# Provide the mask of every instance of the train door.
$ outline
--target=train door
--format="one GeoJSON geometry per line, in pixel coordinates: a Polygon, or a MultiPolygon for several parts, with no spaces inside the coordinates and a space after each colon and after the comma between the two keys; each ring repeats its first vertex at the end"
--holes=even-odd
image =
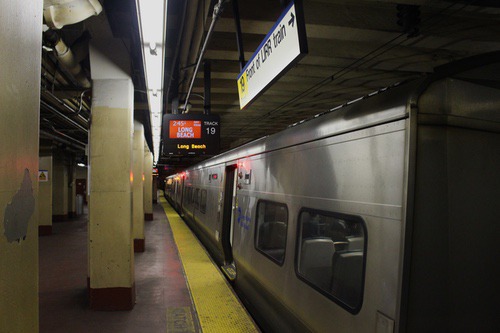
{"type": "Polygon", "coordinates": [[[225,264],[228,265],[232,264],[233,260],[232,253],[233,224],[234,223],[233,214],[235,203],[236,185],[237,169],[237,165],[226,166],[225,173],[224,198],[223,205],[223,211],[221,235],[221,242],[223,250],[225,264]]]}
{"type": "Polygon", "coordinates": [[[178,186],[178,181],[175,177],[172,185],[173,189],[172,194],[171,192],[171,197],[173,201],[173,204],[176,209],[178,209],[177,203],[178,203],[178,186]]]}
{"type": "Polygon", "coordinates": [[[180,216],[184,216],[183,211],[184,190],[184,176],[182,176],[178,182],[177,193],[177,200],[178,208],[180,216]]]}

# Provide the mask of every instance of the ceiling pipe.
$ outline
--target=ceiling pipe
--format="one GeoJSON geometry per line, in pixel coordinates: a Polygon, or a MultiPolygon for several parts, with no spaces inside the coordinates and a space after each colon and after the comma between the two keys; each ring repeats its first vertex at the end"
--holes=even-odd
{"type": "Polygon", "coordinates": [[[88,130],[67,116],[60,112],[50,105],[44,101],[40,99],[40,105],[52,112],[61,118],[74,127],[75,127],[85,133],[88,133],[88,130]]]}
{"type": "Polygon", "coordinates": [[[90,88],[91,84],[86,75],[83,71],[73,52],[65,43],[55,30],[47,30],[44,35],[45,39],[53,46],[54,52],[61,65],[73,76],[80,86],[86,88],[90,88]]]}
{"type": "Polygon", "coordinates": [[[86,90],[84,90],[80,95],[79,104],[79,108],[73,116],[74,117],[79,116],[79,115],[83,108],[83,97],[85,93],[91,91],[88,89],[86,90]]]}
{"type": "Polygon", "coordinates": [[[67,110],[71,112],[71,116],[73,117],[77,117],[77,119],[81,121],[86,125],[88,125],[88,119],[79,114],[82,110],[83,106],[83,99],[82,101],[83,96],[88,90],[84,90],[80,95],[80,103],[79,110],[76,110],[72,108],[72,107],[68,105],[62,100],[50,92],[51,91],[44,90],[43,93],[48,95],[56,101],[67,110]]]}
{"type": "Polygon", "coordinates": [[[53,29],[60,29],[66,25],[80,22],[92,16],[99,15],[102,11],[102,7],[99,0],[44,0],[44,21],[50,30],[45,31],[44,36],[45,40],[48,41],[56,56],[61,65],[73,76],[78,84],[85,88],[90,88],[91,84],[80,65],[79,60],[71,49],[53,29]]]}
{"type": "Polygon", "coordinates": [[[78,144],[84,148],[85,148],[85,143],[78,140],[68,135],[63,133],[63,132],[56,130],[54,126],[51,125],[51,127],[52,131],[60,136],[61,136],[67,139],[68,140],[72,141],[78,144]]]}
{"type": "Polygon", "coordinates": [[[82,142],[73,138],[72,137],[65,134],[57,130],[53,127],[52,128],[53,132],[63,137],[80,145],[80,149],[81,148],[85,149],[85,143],[82,142]]]}
{"type": "Polygon", "coordinates": [[[43,13],[46,24],[51,28],[60,29],[66,25],[77,23],[83,21],[91,16],[95,16],[100,14],[102,10],[102,6],[98,0],[44,0],[44,8],[43,13]]]}
{"type": "Polygon", "coordinates": [[[187,113],[187,107],[192,90],[196,77],[198,71],[201,63],[203,59],[206,48],[213,32],[214,27],[217,20],[223,11],[223,7],[227,0],[219,0],[217,4],[214,7],[213,15],[211,24],[208,31],[195,67],[190,84],[186,97],[183,108],[183,113],[187,113]]]}
{"type": "MultiPolygon", "coordinates": [[[[55,89],[56,83],[63,85],[74,85],[72,80],[67,72],[62,72],[59,65],[57,60],[52,61],[52,57],[50,57],[50,61],[47,59],[43,59],[42,64],[42,78],[44,87],[51,90],[55,89]]],[[[43,50],[47,53],[54,54],[54,49],[43,44],[43,50]]]]}
{"type": "Polygon", "coordinates": [[[78,144],[76,144],[51,133],[47,132],[43,130],[40,130],[40,135],[45,138],[51,139],[67,145],[76,148],[76,149],[85,151],[85,144],[77,140],[71,139],[78,142],[78,144]]]}

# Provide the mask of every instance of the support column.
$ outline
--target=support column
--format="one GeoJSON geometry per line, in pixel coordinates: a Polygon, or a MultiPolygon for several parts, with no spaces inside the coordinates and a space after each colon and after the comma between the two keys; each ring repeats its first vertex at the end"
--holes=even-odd
{"type": "Polygon", "coordinates": [[[152,182],[153,160],[153,154],[149,150],[149,148],[145,144],[144,157],[144,173],[145,177],[144,186],[144,217],[147,222],[153,220],[153,193],[152,182]]]}
{"type": "Polygon", "coordinates": [[[38,332],[38,233],[38,210],[37,206],[38,194],[39,142],[39,118],[42,29],[43,2],[39,0],[29,1],[2,1],[2,7],[0,11],[0,88],[0,277],[0,331],[12,333],[29,332],[38,332]]]}
{"type": "Polygon", "coordinates": [[[90,308],[97,310],[131,310],[135,303],[134,257],[132,243],[132,193],[131,189],[132,175],[133,111],[133,86],[130,74],[128,54],[121,40],[112,39],[100,40],[96,39],[91,41],[90,56],[93,83],[92,102],[92,122],[90,130],[89,179],[89,283],[90,308]]]}
{"type": "Polygon", "coordinates": [[[52,218],[54,222],[66,221],[68,218],[68,172],[66,162],[64,155],[59,154],[54,156],[53,161],[53,180],[52,187],[53,185],[52,193],[53,197],[52,201],[53,205],[52,212],[52,218]]]}
{"type": "Polygon", "coordinates": [[[143,195],[144,181],[144,127],[140,122],[136,121],[134,122],[133,149],[133,225],[134,247],[134,252],[145,252],[144,220],[144,193],[143,195]]]}
{"type": "Polygon", "coordinates": [[[52,155],[48,155],[39,157],[39,196],[38,206],[39,212],[39,228],[38,226],[39,236],[50,235],[52,234],[52,188],[53,166],[53,159],[52,155]]]}

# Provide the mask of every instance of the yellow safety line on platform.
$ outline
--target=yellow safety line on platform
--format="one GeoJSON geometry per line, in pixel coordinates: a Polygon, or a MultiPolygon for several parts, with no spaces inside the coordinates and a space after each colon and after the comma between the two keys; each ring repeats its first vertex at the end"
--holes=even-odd
{"type": "Polygon", "coordinates": [[[188,283],[194,302],[203,333],[238,332],[243,332],[247,333],[259,331],[255,324],[234,294],[222,274],[216,267],[210,259],[194,235],[181,218],[171,207],[164,198],[160,197],[160,202],[166,214],[171,227],[178,250],[181,258],[188,283]]]}

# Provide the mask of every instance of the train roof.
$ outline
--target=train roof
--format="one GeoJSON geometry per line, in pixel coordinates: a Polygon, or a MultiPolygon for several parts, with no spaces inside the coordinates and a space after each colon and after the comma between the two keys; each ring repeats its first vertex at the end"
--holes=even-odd
{"type": "Polygon", "coordinates": [[[349,103],[341,107],[333,109],[293,125],[278,133],[260,138],[204,161],[190,168],[194,169],[214,165],[255,155],[322,139],[328,137],[379,124],[407,117],[407,107],[412,94],[421,83],[420,80],[404,83],[390,88],[386,88],[381,92],[374,93],[349,103]]]}

